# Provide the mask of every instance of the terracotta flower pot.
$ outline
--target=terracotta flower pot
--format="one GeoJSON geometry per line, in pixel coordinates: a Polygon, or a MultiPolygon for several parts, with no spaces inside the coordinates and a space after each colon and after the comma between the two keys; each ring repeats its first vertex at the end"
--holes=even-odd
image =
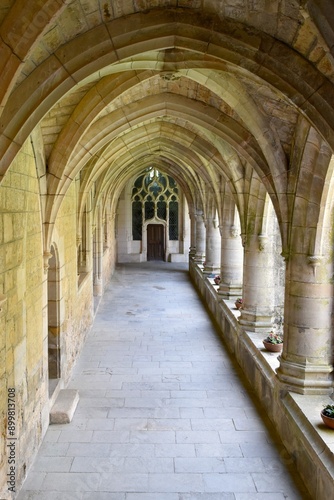
{"type": "Polygon", "coordinates": [[[274,344],[270,342],[267,342],[263,340],[264,347],[269,351],[272,352],[279,352],[282,350],[283,344],[283,343],[278,344],[274,344]]]}
{"type": "Polygon", "coordinates": [[[323,421],[326,426],[330,428],[334,429],[334,418],[329,417],[323,414],[323,412],[320,413],[320,414],[323,421]]]}
{"type": "Polygon", "coordinates": [[[243,304],[237,301],[235,301],[235,307],[239,310],[242,308],[243,304]]]}

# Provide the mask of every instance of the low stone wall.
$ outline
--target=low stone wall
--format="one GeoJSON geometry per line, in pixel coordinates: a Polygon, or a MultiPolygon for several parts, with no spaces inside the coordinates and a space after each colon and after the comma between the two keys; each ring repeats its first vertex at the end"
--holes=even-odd
{"type": "Polygon", "coordinates": [[[263,408],[290,455],[288,458],[282,450],[281,461],[287,463],[293,461],[311,494],[312,498],[321,500],[332,497],[334,480],[334,433],[322,425],[320,414],[323,404],[327,404],[326,396],[301,395],[287,392],[276,376],[276,369],[279,365],[278,354],[268,353],[263,349],[262,341],[264,334],[248,332],[242,328],[238,322],[239,311],[237,311],[232,300],[224,300],[219,297],[216,286],[202,272],[196,263],[190,261],[189,267],[191,279],[215,321],[224,343],[239,365],[263,408]]]}

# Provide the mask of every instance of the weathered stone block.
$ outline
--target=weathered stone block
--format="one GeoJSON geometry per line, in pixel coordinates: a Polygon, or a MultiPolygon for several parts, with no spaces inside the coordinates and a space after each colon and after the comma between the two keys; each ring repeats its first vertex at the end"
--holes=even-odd
{"type": "Polygon", "coordinates": [[[50,424],[62,424],[71,422],[72,419],[79,400],[79,395],[77,390],[73,389],[64,389],[60,391],[55,403],[52,408],[50,412],[50,424]]]}

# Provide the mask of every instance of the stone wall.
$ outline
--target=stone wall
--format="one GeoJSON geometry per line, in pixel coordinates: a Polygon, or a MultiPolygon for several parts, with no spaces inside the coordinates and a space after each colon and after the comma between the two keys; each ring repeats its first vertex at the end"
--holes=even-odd
{"type": "Polygon", "coordinates": [[[6,475],[10,472],[10,466],[15,467],[16,477],[14,483],[18,484],[24,476],[27,467],[38,447],[48,424],[48,397],[46,355],[47,344],[45,322],[43,315],[45,308],[45,276],[43,270],[42,228],[40,212],[39,187],[32,149],[28,141],[11,166],[0,187],[0,292],[7,299],[0,313],[0,379],[1,395],[0,400],[1,424],[0,469],[0,498],[10,498],[8,488],[6,475]],[[10,447],[8,423],[15,425],[14,435],[17,439],[10,447]],[[11,388],[11,396],[10,407],[8,403],[8,392],[11,388]]]}
{"type": "Polygon", "coordinates": [[[61,377],[66,384],[68,380],[77,356],[80,351],[85,337],[93,321],[93,292],[92,277],[89,273],[83,282],[78,286],[76,237],[77,233],[77,218],[76,214],[77,206],[77,194],[74,182],[69,189],[60,207],[55,226],[54,235],[54,244],[58,247],[61,285],[59,301],[61,302],[62,317],[59,325],[61,340],[61,377]]]}
{"type": "MultiPolygon", "coordinates": [[[[11,465],[15,466],[15,486],[19,488],[31,464],[49,424],[48,331],[48,273],[44,271],[42,222],[39,185],[33,152],[28,140],[6,175],[0,187],[0,301],[4,299],[0,313],[0,414],[2,427],[0,449],[0,499],[15,498],[15,494],[8,490],[7,477],[11,465]],[[15,402],[15,410],[10,407],[9,421],[13,416],[15,425],[15,447],[8,446],[8,389],[12,389],[11,397],[15,402]],[[15,450],[15,464],[7,463],[15,450]]],[[[53,256],[51,286],[58,287],[49,305],[49,313],[57,317],[57,325],[52,318],[52,324],[60,340],[60,367],[61,387],[66,386],[79,352],[93,321],[94,309],[92,273],[88,273],[79,285],[77,270],[77,191],[73,183],[64,198],[59,210],[52,237],[53,256]]],[[[111,222],[108,244],[104,254],[104,268],[105,282],[109,281],[115,266],[115,243],[113,222],[111,222]]]]}

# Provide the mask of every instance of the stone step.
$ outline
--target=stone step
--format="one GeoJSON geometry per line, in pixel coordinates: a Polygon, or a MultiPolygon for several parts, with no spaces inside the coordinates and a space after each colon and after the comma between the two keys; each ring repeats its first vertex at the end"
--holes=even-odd
{"type": "Polygon", "coordinates": [[[63,424],[71,422],[72,419],[79,400],[79,392],[75,389],[64,389],[60,390],[56,400],[50,411],[50,424],[63,424]]]}

